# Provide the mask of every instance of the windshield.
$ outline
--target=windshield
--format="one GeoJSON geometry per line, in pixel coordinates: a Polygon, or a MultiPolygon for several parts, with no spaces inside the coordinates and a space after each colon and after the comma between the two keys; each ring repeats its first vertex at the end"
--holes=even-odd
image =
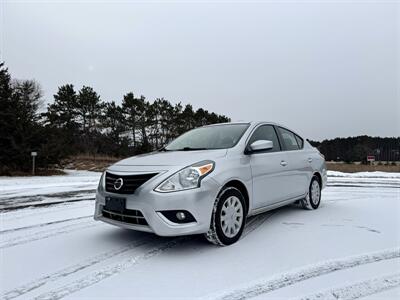
{"type": "Polygon", "coordinates": [[[189,131],[175,139],[163,149],[169,151],[184,150],[199,150],[222,149],[230,148],[235,146],[249,126],[249,124],[229,124],[225,125],[219,125],[202,127],[189,131]]]}

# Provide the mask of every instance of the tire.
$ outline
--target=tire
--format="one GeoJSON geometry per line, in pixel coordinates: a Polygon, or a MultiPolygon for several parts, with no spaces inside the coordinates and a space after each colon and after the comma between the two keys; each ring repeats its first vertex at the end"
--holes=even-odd
{"type": "Polygon", "coordinates": [[[317,176],[313,176],[309,187],[309,191],[306,197],[300,201],[301,205],[304,209],[310,210],[314,210],[318,208],[320,204],[321,200],[321,184],[317,176]]]}
{"type": "Polygon", "coordinates": [[[239,240],[245,227],[247,211],[244,197],[238,189],[233,187],[225,187],[219,194],[215,201],[212,213],[211,220],[210,229],[205,235],[206,239],[210,242],[216,245],[223,246],[231,245],[239,240]]]}

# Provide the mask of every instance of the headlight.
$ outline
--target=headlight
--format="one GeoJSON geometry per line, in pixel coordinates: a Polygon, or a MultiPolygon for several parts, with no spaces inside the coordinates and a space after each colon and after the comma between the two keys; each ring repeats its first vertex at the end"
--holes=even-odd
{"type": "Polygon", "coordinates": [[[211,173],[214,168],[215,164],[213,161],[204,161],[194,164],[183,169],[172,175],[155,188],[155,191],[160,192],[171,192],[191,189],[195,188],[200,187],[200,183],[203,178],[210,173],[211,173]]]}

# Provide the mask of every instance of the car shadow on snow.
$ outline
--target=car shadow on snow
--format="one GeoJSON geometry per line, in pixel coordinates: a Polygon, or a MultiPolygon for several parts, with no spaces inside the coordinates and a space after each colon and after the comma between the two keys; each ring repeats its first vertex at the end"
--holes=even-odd
{"type": "MultiPolygon", "coordinates": [[[[199,251],[210,249],[214,249],[219,246],[211,245],[202,234],[177,237],[161,237],[151,233],[135,231],[133,230],[114,227],[102,232],[101,235],[101,239],[106,239],[115,244],[124,244],[140,240],[144,240],[153,245],[162,245],[166,243],[175,243],[174,247],[175,249],[174,253],[178,253],[180,255],[184,255],[186,250],[190,249],[189,253],[194,250],[199,251]]],[[[291,205],[279,208],[254,216],[248,218],[241,238],[239,243],[255,231],[263,228],[273,221],[273,216],[279,216],[279,219],[285,219],[301,210],[298,205],[291,205]]]]}

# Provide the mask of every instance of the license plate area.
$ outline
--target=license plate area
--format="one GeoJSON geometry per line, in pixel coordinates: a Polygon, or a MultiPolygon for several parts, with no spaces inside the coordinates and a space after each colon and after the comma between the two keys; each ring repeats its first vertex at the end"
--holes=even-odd
{"type": "Polygon", "coordinates": [[[105,204],[104,209],[110,211],[118,213],[124,213],[126,205],[126,200],[125,198],[111,197],[106,197],[105,200],[105,204]]]}

